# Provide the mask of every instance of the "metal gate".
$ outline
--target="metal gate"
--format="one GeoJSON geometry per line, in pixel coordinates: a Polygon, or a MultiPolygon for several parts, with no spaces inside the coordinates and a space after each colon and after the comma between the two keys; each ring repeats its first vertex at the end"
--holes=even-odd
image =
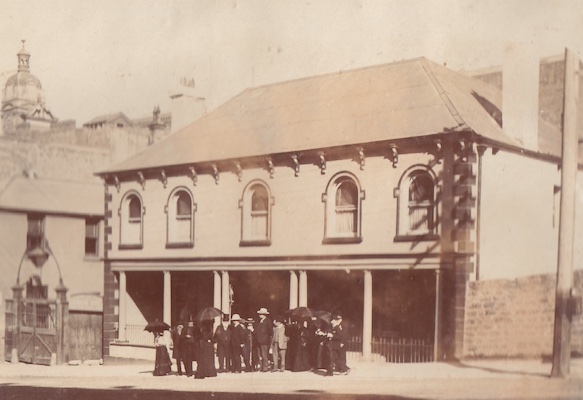
{"type": "Polygon", "coordinates": [[[21,300],[20,307],[15,307],[12,299],[10,306],[6,310],[6,334],[6,358],[10,353],[8,347],[14,348],[15,343],[19,361],[36,364],[50,365],[56,361],[51,359],[56,356],[58,347],[58,336],[57,305],[55,300],[26,298],[21,300]],[[18,308],[20,309],[20,327],[15,323],[18,319],[15,314],[18,308]],[[8,340],[8,329],[11,328],[10,340],[8,340]],[[13,322],[10,328],[8,323],[9,319],[13,322]]]}

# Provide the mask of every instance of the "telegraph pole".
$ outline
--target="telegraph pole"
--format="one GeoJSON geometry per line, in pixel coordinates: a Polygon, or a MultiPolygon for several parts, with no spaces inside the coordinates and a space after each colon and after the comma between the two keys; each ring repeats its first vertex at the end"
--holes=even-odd
{"type": "Polygon", "coordinates": [[[574,231],[578,153],[577,114],[578,81],[579,59],[568,49],[565,49],[565,79],[563,116],[561,186],[558,261],[556,292],[553,351],[553,361],[551,377],[566,377],[570,371],[571,334],[572,304],[574,236],[574,231]]]}

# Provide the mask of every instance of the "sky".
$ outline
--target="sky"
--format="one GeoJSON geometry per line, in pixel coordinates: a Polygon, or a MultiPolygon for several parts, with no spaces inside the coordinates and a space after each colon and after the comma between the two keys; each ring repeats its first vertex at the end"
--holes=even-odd
{"type": "Polygon", "coordinates": [[[567,46],[583,59],[583,0],[438,0],[308,0],[302,1],[280,0],[89,0],[0,0],[0,84],[4,87],[5,80],[17,69],[17,54],[25,38],[32,71],[42,81],[47,106],[60,120],[75,119],[78,126],[96,116],[121,111],[131,118],[149,116],[158,104],[163,113],[170,110],[169,95],[183,77],[195,80],[197,96],[205,98],[207,109],[213,109],[248,87],[423,56],[455,70],[470,70],[501,65],[505,48],[512,43],[529,43],[539,57],[563,54],[567,46]]]}

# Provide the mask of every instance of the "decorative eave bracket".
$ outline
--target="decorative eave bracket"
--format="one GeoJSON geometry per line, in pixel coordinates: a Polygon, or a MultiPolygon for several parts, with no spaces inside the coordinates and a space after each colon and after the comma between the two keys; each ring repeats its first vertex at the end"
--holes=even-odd
{"type": "Polygon", "coordinates": [[[214,178],[216,184],[218,185],[219,181],[219,173],[217,165],[213,163],[212,165],[211,163],[211,167],[213,171],[212,174],[214,178]]]}
{"type": "Polygon", "coordinates": [[[242,180],[242,169],[241,164],[239,161],[235,161],[234,163],[237,176],[239,182],[243,181],[242,180]]]}
{"type": "Polygon", "coordinates": [[[364,170],[365,164],[365,156],[363,147],[357,147],[356,149],[358,153],[358,160],[360,167],[361,170],[364,170]]]}
{"type": "Polygon", "coordinates": [[[166,188],[167,186],[167,177],[164,169],[163,168],[160,172],[161,178],[162,184],[163,182],[163,187],[166,188]]]}
{"type": "Polygon", "coordinates": [[[391,144],[390,147],[392,162],[392,164],[393,168],[397,168],[399,157],[397,146],[395,144],[391,144]]]}
{"type": "Polygon", "coordinates": [[[299,154],[293,154],[290,156],[294,165],[294,176],[297,177],[299,176],[300,169],[299,158],[299,154]]]}
{"type": "Polygon", "coordinates": [[[434,153],[437,164],[441,164],[443,156],[443,154],[442,143],[440,139],[436,139],[434,142],[435,146],[435,153],[434,153]]]}
{"type": "Polygon", "coordinates": [[[138,178],[138,184],[139,182],[142,187],[142,190],[145,190],[145,186],[146,182],[144,175],[141,171],[139,171],[137,172],[138,178]]]}
{"type": "Polygon", "coordinates": [[[192,167],[189,167],[190,177],[193,183],[193,186],[196,186],[198,177],[196,170],[194,166],[190,166],[192,167]]]}
{"type": "Polygon", "coordinates": [[[270,178],[273,178],[274,174],[274,166],[273,161],[271,157],[266,157],[267,169],[269,173],[270,178]]]}
{"type": "Polygon", "coordinates": [[[325,155],[323,151],[319,151],[318,153],[320,165],[321,174],[324,175],[326,171],[326,160],[325,155]]]}
{"type": "Polygon", "coordinates": [[[117,190],[117,191],[119,194],[120,190],[121,185],[119,179],[117,175],[114,175],[113,177],[115,186],[117,190]]]}

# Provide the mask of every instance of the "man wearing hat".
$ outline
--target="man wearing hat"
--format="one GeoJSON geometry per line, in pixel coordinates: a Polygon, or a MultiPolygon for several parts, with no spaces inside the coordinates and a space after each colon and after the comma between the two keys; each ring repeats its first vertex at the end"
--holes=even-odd
{"type": "Polygon", "coordinates": [[[231,330],[230,344],[231,354],[231,371],[235,373],[241,373],[241,357],[242,359],[245,343],[245,331],[240,322],[241,319],[239,314],[234,314],[231,319],[232,323],[231,330]]]}
{"type": "Polygon", "coordinates": [[[255,337],[259,350],[259,356],[262,372],[269,372],[269,348],[270,348],[273,330],[273,326],[271,320],[266,316],[270,314],[264,306],[257,311],[259,319],[255,324],[254,329],[255,337]]]}
{"type": "Polygon", "coordinates": [[[336,314],[332,317],[330,330],[327,335],[327,342],[329,357],[329,361],[327,371],[327,376],[332,376],[335,366],[337,371],[343,374],[348,374],[350,371],[346,364],[346,349],[348,341],[348,333],[345,326],[342,323],[342,315],[336,314]]]}

